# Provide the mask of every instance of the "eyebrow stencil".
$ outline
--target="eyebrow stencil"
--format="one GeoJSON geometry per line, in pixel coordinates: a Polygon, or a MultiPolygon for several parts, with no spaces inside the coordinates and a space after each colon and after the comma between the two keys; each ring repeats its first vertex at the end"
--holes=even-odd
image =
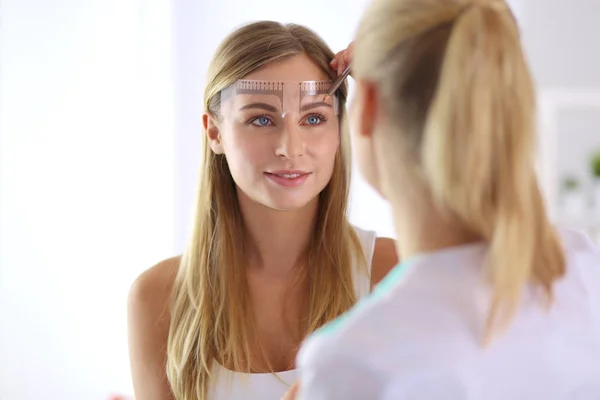
{"type": "Polygon", "coordinates": [[[302,113],[308,109],[320,106],[331,106],[337,116],[339,112],[339,100],[336,94],[325,99],[323,95],[327,94],[332,85],[332,81],[272,81],[250,80],[239,80],[221,91],[221,110],[223,114],[242,108],[249,108],[249,105],[259,105],[275,107],[283,116],[302,113]]]}

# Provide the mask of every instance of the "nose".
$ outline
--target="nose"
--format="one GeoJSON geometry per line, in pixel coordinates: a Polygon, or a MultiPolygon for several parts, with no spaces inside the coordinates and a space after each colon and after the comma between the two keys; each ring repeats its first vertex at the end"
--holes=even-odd
{"type": "Polygon", "coordinates": [[[305,152],[305,144],[303,134],[299,128],[295,126],[288,126],[294,124],[286,124],[286,125],[280,134],[280,139],[276,151],[276,155],[280,157],[291,159],[303,156],[305,152]]]}

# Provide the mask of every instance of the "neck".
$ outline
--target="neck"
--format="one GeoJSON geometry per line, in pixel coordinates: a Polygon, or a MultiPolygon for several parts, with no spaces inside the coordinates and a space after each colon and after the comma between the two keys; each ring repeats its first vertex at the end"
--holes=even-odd
{"type": "Polygon", "coordinates": [[[437,251],[442,249],[480,241],[481,237],[459,222],[457,218],[441,211],[437,208],[429,195],[423,194],[419,196],[409,195],[405,193],[394,193],[386,195],[392,206],[397,237],[397,249],[402,259],[408,259],[420,254],[437,251]]]}
{"type": "Polygon", "coordinates": [[[254,201],[238,190],[240,209],[249,238],[248,257],[249,268],[277,276],[287,276],[299,263],[311,236],[318,208],[318,198],[314,199],[301,209],[289,211],[283,211],[275,210],[254,201]]]}

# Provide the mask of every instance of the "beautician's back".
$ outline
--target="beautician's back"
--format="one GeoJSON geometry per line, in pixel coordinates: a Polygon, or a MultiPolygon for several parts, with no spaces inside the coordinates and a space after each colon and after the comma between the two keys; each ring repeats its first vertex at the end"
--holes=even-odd
{"type": "MultiPolygon", "coordinates": [[[[445,249],[403,263],[384,280],[370,298],[340,321],[326,328],[307,342],[299,356],[300,367],[322,365],[314,374],[315,382],[303,382],[303,386],[312,391],[303,394],[303,398],[322,398],[317,380],[331,386],[338,377],[355,377],[366,386],[378,387],[376,399],[527,400],[532,399],[591,400],[600,398],[600,251],[586,236],[572,230],[560,230],[567,258],[567,273],[554,286],[554,302],[549,311],[540,306],[536,288],[530,286],[524,291],[523,300],[507,330],[496,337],[486,349],[481,342],[492,291],[480,276],[488,247],[480,243],[445,249]]],[[[347,399],[363,399],[354,386],[354,393],[348,393],[347,399]]],[[[368,392],[371,397],[374,393],[372,388],[368,392]]]]}
{"type": "Polygon", "coordinates": [[[314,335],[300,351],[300,400],[353,399],[549,400],[600,399],[600,253],[584,235],[555,227],[547,210],[536,167],[536,91],[515,16],[505,0],[373,0],[363,15],[354,42],[352,68],[356,83],[351,121],[359,167],[369,183],[390,202],[403,263],[395,268],[367,301],[314,335]]]}

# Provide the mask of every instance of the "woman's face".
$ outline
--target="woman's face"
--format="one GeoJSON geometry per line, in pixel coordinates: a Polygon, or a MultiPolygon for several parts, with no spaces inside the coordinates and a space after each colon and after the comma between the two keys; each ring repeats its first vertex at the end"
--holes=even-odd
{"type": "MultiPolygon", "coordinates": [[[[330,181],[340,141],[339,121],[331,101],[323,103],[321,94],[318,99],[308,103],[302,102],[302,106],[288,112],[276,96],[263,96],[259,102],[256,96],[235,96],[235,101],[224,100],[223,115],[218,122],[205,116],[205,123],[213,151],[225,155],[230,171],[239,191],[254,201],[276,210],[292,210],[301,208],[316,198],[330,181]]],[[[274,81],[282,82],[319,81],[330,80],[329,76],[305,55],[300,55],[271,63],[243,78],[247,80],[274,81]]]]}

